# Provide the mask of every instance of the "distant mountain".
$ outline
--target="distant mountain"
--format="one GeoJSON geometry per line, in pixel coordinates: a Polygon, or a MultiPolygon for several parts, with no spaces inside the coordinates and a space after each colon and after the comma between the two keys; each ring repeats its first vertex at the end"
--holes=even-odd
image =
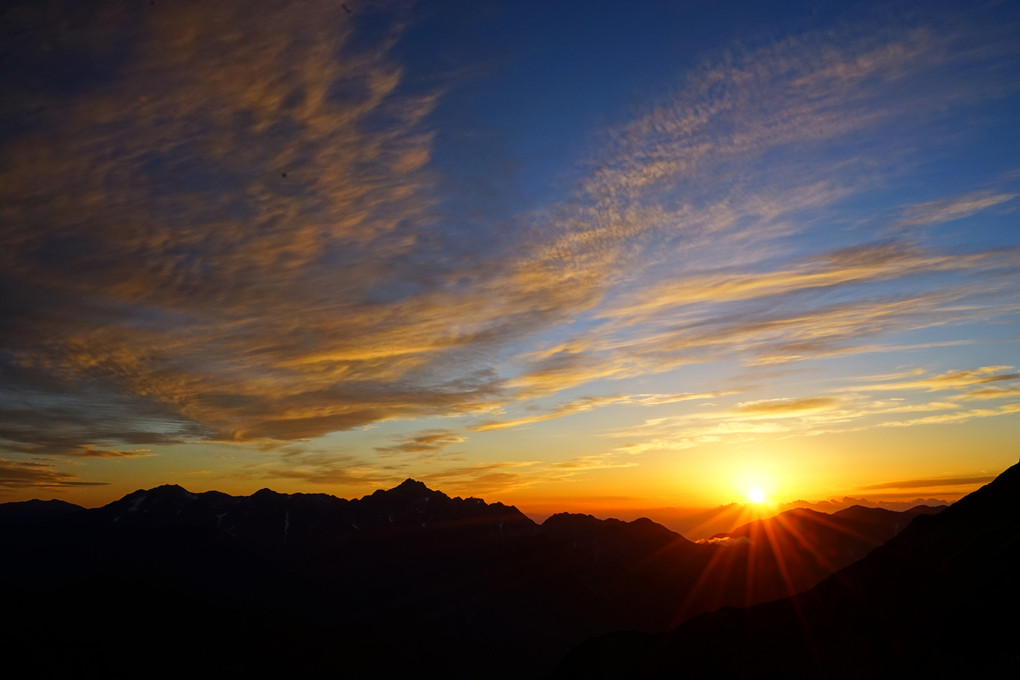
{"type": "MultiPolygon", "coordinates": [[[[741,525],[747,523],[749,513],[765,515],[768,510],[746,504],[732,503],[710,508],[678,507],[614,508],[595,513],[599,517],[613,517],[623,520],[630,520],[646,517],[692,540],[706,539],[716,534],[731,532],[741,525]]],[[[831,514],[856,506],[903,512],[918,506],[944,507],[949,505],[949,501],[932,498],[926,499],[918,498],[912,501],[873,501],[862,498],[843,497],[845,498],[817,502],[797,501],[770,506],[772,515],[789,510],[801,508],[831,514]]],[[[545,514],[529,512],[528,516],[537,521],[544,520],[550,513],[545,514]]]]}
{"type": "Polygon", "coordinates": [[[911,500],[874,500],[866,498],[842,497],[844,498],[810,502],[801,500],[780,504],[781,509],[806,508],[831,514],[850,507],[857,506],[872,508],[877,508],[894,511],[906,511],[918,506],[948,506],[950,501],[943,499],[918,497],[911,500]]]}
{"type": "Polygon", "coordinates": [[[747,561],[748,596],[746,604],[777,599],[806,590],[837,570],[852,564],[903,530],[916,516],[940,513],[945,507],[920,506],[904,512],[895,512],[883,509],[855,506],[830,514],[804,509],[789,510],[771,518],[751,522],[728,533],[715,535],[712,541],[734,545],[740,550],[742,542],[748,542],[747,561]],[[777,582],[773,576],[778,573],[784,577],[777,582]]]}
{"type": "Polygon", "coordinates": [[[15,526],[24,527],[32,525],[37,522],[82,511],[86,508],[60,500],[53,499],[48,501],[38,500],[32,500],[0,504],[0,526],[15,526]]]}
{"type": "Polygon", "coordinates": [[[97,660],[91,674],[104,677],[134,675],[150,656],[170,657],[167,668],[184,672],[197,665],[232,674],[240,672],[320,675],[357,672],[375,675],[417,671],[426,663],[459,677],[531,677],[548,669],[564,651],[590,637],[622,629],[658,632],[717,606],[760,602],[810,587],[840,564],[874,547],[907,523],[913,515],[853,513],[843,516],[798,513],[743,527],[718,544],[694,543],[646,518],[628,522],[562,513],[536,525],[513,506],[448,496],[409,479],[397,487],[351,501],[322,494],[281,494],[265,489],[245,498],[214,492],[194,494],[174,484],[134,492],[102,508],[23,511],[0,508],[0,539],[10,557],[0,562],[0,593],[9,614],[0,635],[14,647],[30,650],[47,664],[44,677],[82,674],[87,659],[97,660]]]}
{"type": "Polygon", "coordinates": [[[620,633],[591,640],[573,651],[554,673],[554,677],[616,678],[649,677],[777,677],[793,678],[1014,677],[1020,664],[1015,613],[1020,605],[1020,528],[1015,503],[1020,494],[1020,464],[936,516],[919,516],[908,528],[858,562],[839,571],[809,591],[789,598],[744,609],[730,608],[699,616],[665,634],[620,633]]]}

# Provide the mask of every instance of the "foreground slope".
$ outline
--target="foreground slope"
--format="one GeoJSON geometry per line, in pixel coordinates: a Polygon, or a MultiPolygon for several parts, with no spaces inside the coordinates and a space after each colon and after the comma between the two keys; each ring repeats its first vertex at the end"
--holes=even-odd
{"type": "Polygon", "coordinates": [[[1020,524],[1015,500],[1020,497],[1020,466],[1013,466],[992,482],[935,516],[919,516],[907,529],[861,561],[838,572],[808,592],[787,599],[743,609],[726,609],[694,618],[665,635],[621,634],[595,639],[573,651],[555,673],[556,677],[808,677],[849,678],[872,677],[1012,677],[1020,664],[1015,617],[1020,598],[1017,576],[1020,565],[1020,524]]]}
{"type": "Polygon", "coordinates": [[[747,600],[738,604],[746,605],[783,598],[806,590],[836,571],[852,564],[906,528],[915,517],[940,513],[945,507],[919,506],[903,512],[895,512],[884,509],[853,506],[831,514],[805,509],[792,509],[770,518],[753,521],[727,533],[715,535],[712,541],[737,549],[726,554],[730,561],[746,562],[747,600]]]}

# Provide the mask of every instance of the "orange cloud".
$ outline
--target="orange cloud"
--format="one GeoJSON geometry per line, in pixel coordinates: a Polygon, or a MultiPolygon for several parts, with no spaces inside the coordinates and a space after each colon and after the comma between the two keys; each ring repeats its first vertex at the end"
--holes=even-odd
{"type": "Polygon", "coordinates": [[[0,459],[0,488],[15,489],[30,487],[52,488],[82,486],[101,486],[109,483],[101,482],[79,481],[75,475],[61,472],[46,463],[0,459]]]}
{"type": "Polygon", "coordinates": [[[736,391],[721,391],[719,392],[671,394],[652,394],[597,397],[586,397],[569,402],[562,403],[547,412],[508,420],[490,420],[471,427],[472,430],[481,432],[509,428],[544,421],[588,411],[601,407],[614,404],[629,405],[657,405],[704,399],[709,399],[728,394],[732,394],[736,391]]]}
{"type": "Polygon", "coordinates": [[[737,408],[739,412],[754,415],[763,415],[772,417],[798,416],[803,414],[816,412],[830,409],[840,404],[839,400],[831,397],[811,397],[813,398],[790,399],[775,399],[740,403],[737,408]]]}
{"type": "Polygon", "coordinates": [[[990,476],[978,476],[974,477],[919,479],[892,482],[888,482],[860,487],[863,490],[907,489],[928,488],[934,488],[948,486],[975,485],[987,483],[995,479],[994,475],[990,476]]]}
{"type": "Polygon", "coordinates": [[[436,453],[452,445],[464,442],[465,438],[456,432],[449,430],[429,430],[403,439],[394,445],[382,447],[376,447],[377,451],[388,453],[436,453]]]}
{"type": "MultiPolygon", "coordinates": [[[[983,366],[973,369],[955,370],[932,376],[901,380],[894,379],[886,382],[871,382],[855,389],[863,391],[907,391],[911,390],[938,391],[957,390],[970,387],[992,385],[1020,380],[1020,372],[1015,371],[1012,366],[983,366]]],[[[1010,396],[1006,387],[1006,391],[1000,392],[1000,396],[1010,396]]],[[[980,391],[987,394],[987,390],[992,388],[984,388],[980,391]]],[[[918,374],[910,374],[911,377],[918,374]]]]}

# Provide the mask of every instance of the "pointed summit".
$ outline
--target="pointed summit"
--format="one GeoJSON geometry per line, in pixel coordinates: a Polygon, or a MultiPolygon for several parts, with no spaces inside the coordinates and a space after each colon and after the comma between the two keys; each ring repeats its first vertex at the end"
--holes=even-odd
{"type": "Polygon", "coordinates": [[[476,498],[452,498],[441,491],[433,490],[422,482],[409,478],[397,486],[387,490],[380,489],[357,501],[358,525],[363,528],[370,526],[385,528],[443,529],[454,529],[495,534],[532,531],[535,527],[534,523],[515,508],[509,508],[499,503],[491,504],[476,498]]]}
{"type": "Polygon", "coordinates": [[[130,501],[136,505],[140,504],[175,502],[187,499],[193,499],[197,496],[177,484],[165,484],[149,489],[139,489],[125,496],[115,503],[120,502],[130,501]]]}
{"type": "Polygon", "coordinates": [[[150,490],[150,492],[173,493],[188,493],[186,489],[177,484],[162,484],[150,490]]]}
{"type": "Polygon", "coordinates": [[[396,490],[406,491],[433,492],[425,483],[415,480],[412,478],[408,478],[397,486],[390,490],[393,491],[398,491],[396,490]]]}
{"type": "Polygon", "coordinates": [[[371,498],[379,500],[386,499],[388,503],[395,503],[401,506],[420,506],[435,499],[449,500],[449,497],[441,492],[429,489],[425,483],[409,478],[397,486],[387,490],[381,489],[377,490],[367,498],[371,498]]]}

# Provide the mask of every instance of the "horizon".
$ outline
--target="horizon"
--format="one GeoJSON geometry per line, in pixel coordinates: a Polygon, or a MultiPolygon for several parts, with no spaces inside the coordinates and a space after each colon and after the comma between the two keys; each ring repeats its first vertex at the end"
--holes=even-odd
{"type": "Polygon", "coordinates": [[[682,3],[626,8],[610,3],[326,2],[110,3],[12,2],[4,14],[0,162],[0,503],[47,495],[92,508],[163,482],[245,496],[260,488],[355,498],[411,477],[451,495],[593,514],[644,509],[712,509],[730,504],[960,499],[1015,463],[1020,430],[1020,161],[1020,5],[955,1],[682,3]]]}
{"type": "MultiPolygon", "coordinates": [[[[678,505],[644,508],[624,506],[615,507],[607,506],[597,511],[602,512],[611,510],[631,513],[641,510],[711,510],[736,506],[756,506],[787,509],[818,506],[841,509],[855,505],[863,505],[869,507],[912,507],[922,503],[951,504],[960,498],[951,499],[918,496],[910,500],[904,500],[899,496],[889,499],[843,496],[845,497],[813,500],[797,499],[783,502],[770,500],[758,501],[732,501],[713,506],[688,506],[678,505]]],[[[459,498],[463,496],[447,494],[443,489],[433,487],[418,479],[410,477],[391,487],[381,487],[357,496],[346,497],[324,491],[304,491],[282,492],[266,486],[243,493],[228,493],[227,495],[240,497],[253,495],[259,491],[267,490],[284,495],[301,494],[322,494],[348,500],[363,498],[379,491],[390,491],[407,482],[422,484],[431,491],[439,492],[451,498],[459,498]]],[[[176,486],[190,493],[199,494],[208,492],[227,493],[215,488],[203,488],[197,491],[176,482],[167,482],[148,487],[140,487],[121,495],[115,496],[81,507],[88,508],[102,507],[139,491],[148,491],[165,486],[176,486]]],[[[543,515],[548,511],[541,503],[530,506],[542,509],[521,511],[529,515],[543,515]]],[[[467,495],[466,498],[479,498],[488,503],[504,502],[498,497],[481,497],[467,495]]],[[[55,497],[47,498],[37,496],[27,500],[64,500],[55,497]]],[[[567,512],[583,512],[580,510],[563,510],[567,512]]],[[[547,514],[554,514],[558,510],[550,510],[547,514]]],[[[0,503],[17,501],[0,501],[0,503]]]]}
{"type": "MultiPolygon", "coordinates": [[[[692,507],[624,508],[598,507],[591,509],[581,506],[573,508],[542,506],[519,507],[511,503],[503,503],[499,498],[480,498],[488,505],[499,503],[516,510],[539,526],[554,515],[563,514],[591,516],[601,520],[613,519],[630,523],[639,519],[649,519],[692,541],[703,541],[722,533],[726,533],[751,522],[773,518],[793,510],[806,509],[827,514],[833,514],[852,507],[880,508],[897,512],[903,512],[919,507],[948,506],[957,501],[931,498],[916,498],[911,501],[873,501],[869,499],[846,497],[812,502],[799,500],[782,503],[766,501],[733,502],[713,507],[692,507]]],[[[320,494],[343,500],[362,500],[380,492],[391,491],[407,483],[420,484],[430,491],[439,493],[455,500],[461,500],[462,496],[452,496],[439,489],[430,487],[423,482],[409,477],[399,484],[387,489],[380,488],[361,496],[346,498],[324,492],[297,491],[290,494],[266,487],[244,494],[226,494],[234,498],[246,498],[264,490],[283,495],[320,494]]],[[[164,487],[176,487],[189,494],[225,493],[215,489],[195,491],[179,484],[169,483],[146,488],[140,488],[104,503],[81,507],[85,509],[97,509],[141,492],[148,492],[164,487]]],[[[53,501],[64,501],[55,497],[47,499],[39,498],[0,502],[53,501]]]]}

